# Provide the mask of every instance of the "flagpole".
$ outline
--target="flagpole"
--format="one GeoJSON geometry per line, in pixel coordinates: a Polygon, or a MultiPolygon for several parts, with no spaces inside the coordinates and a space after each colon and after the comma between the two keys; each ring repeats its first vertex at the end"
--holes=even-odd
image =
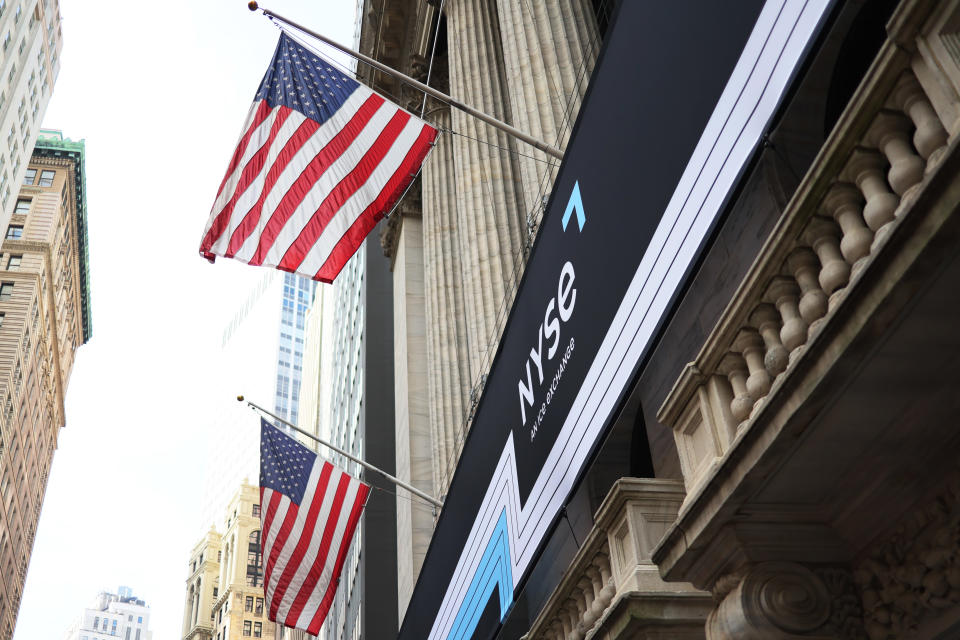
{"type": "Polygon", "coordinates": [[[355,58],[428,94],[487,123],[496,128],[523,141],[557,159],[564,159],[562,151],[535,138],[454,98],[412,78],[368,56],[353,50],[272,11],[259,7],[257,1],[251,0],[248,4],[249,9],[253,11],[260,10],[265,15],[283,22],[303,32],[312,36],[334,48],[355,58]]]}
{"type": "Polygon", "coordinates": [[[442,502],[411,485],[349,453],[342,449],[321,439],[251,401],[245,400],[244,396],[238,395],[237,400],[245,403],[255,410],[279,421],[296,431],[324,446],[329,448],[364,467],[380,474],[398,486],[403,488],[439,508],[443,506],[442,502]]]}

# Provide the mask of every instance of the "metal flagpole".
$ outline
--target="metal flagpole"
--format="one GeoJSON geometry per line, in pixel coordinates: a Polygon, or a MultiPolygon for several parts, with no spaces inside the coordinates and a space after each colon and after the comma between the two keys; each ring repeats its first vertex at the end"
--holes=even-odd
{"type": "Polygon", "coordinates": [[[563,159],[563,152],[555,147],[547,144],[450,96],[393,69],[374,59],[359,52],[355,51],[303,26],[269,10],[260,8],[256,1],[252,0],[247,4],[251,11],[261,10],[265,15],[285,23],[367,64],[416,88],[505,132],[558,159],[563,159]]]}
{"type": "Polygon", "coordinates": [[[403,488],[439,508],[443,506],[442,502],[411,485],[380,469],[336,446],[325,441],[293,424],[251,401],[245,399],[243,395],[238,395],[237,400],[241,402],[245,401],[247,405],[263,414],[273,418],[322,445],[329,448],[364,467],[380,474],[398,486],[403,488]]]}

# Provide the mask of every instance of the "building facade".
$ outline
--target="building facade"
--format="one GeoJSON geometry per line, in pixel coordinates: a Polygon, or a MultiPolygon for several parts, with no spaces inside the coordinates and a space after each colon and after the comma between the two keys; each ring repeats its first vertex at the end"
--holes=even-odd
{"type": "MultiPolygon", "coordinates": [[[[394,473],[393,405],[392,396],[393,385],[391,313],[392,297],[389,266],[376,244],[375,237],[370,237],[347,264],[332,286],[332,316],[325,344],[329,346],[330,380],[327,435],[331,442],[389,473],[394,473]]],[[[349,640],[362,637],[393,637],[397,630],[397,619],[385,615],[381,603],[396,603],[396,507],[394,486],[376,474],[366,472],[356,464],[337,455],[326,452],[334,463],[373,486],[344,565],[339,587],[319,637],[325,640],[349,640]]]]}
{"type": "Polygon", "coordinates": [[[14,212],[16,195],[25,174],[60,67],[60,54],[62,47],[61,17],[58,0],[8,0],[0,4],[0,107],[0,134],[5,142],[0,151],[0,228],[5,228],[14,212]]]}
{"type": "Polygon", "coordinates": [[[92,337],[84,160],[84,143],[67,140],[58,132],[44,131],[24,172],[25,180],[16,197],[16,208],[0,248],[0,394],[4,404],[0,432],[0,566],[0,638],[7,639],[12,636],[52,459],[60,429],[65,425],[64,399],[77,348],[92,337]]]}
{"type": "MultiPolygon", "coordinates": [[[[434,496],[444,497],[451,480],[531,246],[556,174],[556,160],[464,113],[424,96],[394,79],[360,65],[359,77],[443,130],[418,180],[388,220],[380,239],[392,271],[396,464],[398,477],[434,496]]],[[[378,8],[368,1],[362,14],[360,50],[561,150],[569,137],[615,4],[611,1],[560,0],[538,3],[485,0],[452,0],[442,3],[412,0],[378,8]]],[[[431,505],[402,494],[397,500],[398,619],[402,619],[429,544],[437,514],[431,505]]]]}
{"type": "Polygon", "coordinates": [[[260,536],[260,518],[259,487],[243,483],[226,506],[220,531],[214,525],[192,550],[186,587],[182,634],[183,640],[239,640],[243,638],[273,638],[276,630],[275,624],[268,620],[264,602],[262,551],[260,536]]]}
{"type": "Polygon", "coordinates": [[[121,586],[116,593],[101,592],[91,606],[86,608],[78,620],[67,633],[64,640],[152,640],[152,632],[150,628],[150,609],[144,600],[134,597],[130,589],[121,586]]]}
{"type": "MultiPolygon", "coordinates": [[[[495,590],[455,618],[457,604],[442,610],[437,593],[447,585],[422,584],[436,548],[453,545],[447,540],[433,540],[410,611],[424,619],[400,637],[473,637],[464,621],[472,614],[484,637],[529,639],[940,639],[960,636],[957,386],[960,381],[959,311],[953,293],[960,285],[960,2],[690,3],[684,21],[658,11],[654,3],[622,3],[593,88],[650,82],[650,100],[636,102],[637,118],[653,113],[639,157],[615,159],[634,171],[636,191],[655,190],[650,177],[681,154],[684,123],[712,149],[727,144],[719,129],[689,124],[688,98],[712,82],[703,70],[728,55],[729,63],[703,118],[706,123],[728,87],[738,87],[730,70],[753,54],[763,70],[785,58],[771,34],[764,47],[747,47],[748,37],[789,19],[791,38],[798,38],[796,68],[762,77],[783,87],[719,199],[690,268],[678,275],[656,326],[621,332],[626,341],[650,340],[622,376],[597,382],[598,394],[610,397],[606,426],[535,556],[498,613],[495,590]],[[692,53],[659,59],[637,41],[646,23],[664,27],[646,39],[679,42],[692,53]],[[430,634],[444,614],[458,634],[430,634]]],[[[643,193],[611,203],[583,191],[588,215],[582,230],[649,212],[641,208],[643,193]]],[[[588,97],[582,118],[613,120],[611,104],[588,97]]],[[[579,268],[597,256],[579,256],[577,286],[582,300],[588,295],[588,272],[579,268]]],[[[653,212],[655,231],[665,215],[676,181],[653,212]]],[[[636,236],[636,262],[642,259],[647,241],[636,236]]],[[[575,381],[577,399],[588,374],[575,381]]]]}
{"type": "Polygon", "coordinates": [[[283,274],[283,287],[281,315],[278,344],[274,411],[278,416],[298,425],[299,411],[300,389],[302,383],[306,319],[306,314],[310,304],[316,284],[314,281],[292,274],[283,274]]]}

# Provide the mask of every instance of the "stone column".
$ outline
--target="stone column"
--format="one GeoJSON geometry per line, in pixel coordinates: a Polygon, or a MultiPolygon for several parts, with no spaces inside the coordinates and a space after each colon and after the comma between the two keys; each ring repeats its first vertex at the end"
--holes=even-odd
{"type": "MultiPolygon", "coordinates": [[[[453,138],[442,135],[422,172],[422,193],[426,311],[429,320],[426,324],[430,424],[433,443],[434,485],[439,493],[444,493],[456,463],[458,433],[464,424],[471,382],[465,311],[464,288],[459,241],[453,138]]],[[[450,128],[450,110],[444,109],[434,113],[434,120],[442,127],[450,128]]]]}
{"type": "MultiPolygon", "coordinates": [[[[589,0],[542,0],[535,2],[511,0],[497,0],[497,10],[502,32],[507,82],[514,126],[548,143],[565,148],[600,47],[600,38],[594,14],[589,0]]],[[[523,156],[519,158],[523,188],[523,211],[533,213],[533,223],[538,224],[542,210],[538,201],[542,183],[546,180],[545,190],[548,195],[557,170],[542,162],[523,156]]],[[[543,153],[523,143],[516,143],[519,151],[540,160],[551,160],[543,153]]]]}
{"type": "MultiPolygon", "coordinates": [[[[519,170],[516,159],[508,150],[513,142],[507,135],[455,109],[451,114],[452,129],[481,142],[461,136],[453,136],[457,194],[457,219],[469,347],[471,385],[479,377],[481,366],[487,364],[498,341],[497,315],[513,301],[509,295],[523,259],[526,229],[519,170]]],[[[505,70],[495,0],[450,0],[446,3],[450,88],[452,95],[499,119],[510,120],[509,100],[505,88],[505,70]]]]}
{"type": "MultiPolygon", "coordinates": [[[[396,476],[433,495],[433,470],[427,387],[426,330],[424,295],[424,265],[422,221],[414,207],[401,208],[392,215],[399,216],[394,247],[393,273],[394,327],[394,379],[396,476]]],[[[398,488],[397,507],[397,547],[398,613],[402,620],[433,531],[434,517],[433,508],[418,499],[412,499],[406,491],[398,488]]]]}

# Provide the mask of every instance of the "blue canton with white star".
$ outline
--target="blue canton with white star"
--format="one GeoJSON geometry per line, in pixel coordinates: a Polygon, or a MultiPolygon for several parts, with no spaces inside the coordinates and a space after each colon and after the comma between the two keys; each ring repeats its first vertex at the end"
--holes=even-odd
{"type": "Polygon", "coordinates": [[[263,79],[255,98],[256,103],[265,99],[271,108],[284,105],[322,124],[333,115],[357,88],[359,84],[319,56],[309,51],[282,32],[272,62],[263,79]]]}
{"type": "Polygon", "coordinates": [[[261,419],[261,450],[260,487],[270,488],[287,496],[299,506],[302,501],[309,477],[311,471],[317,456],[297,441],[283,433],[265,420],[261,419]]]}

